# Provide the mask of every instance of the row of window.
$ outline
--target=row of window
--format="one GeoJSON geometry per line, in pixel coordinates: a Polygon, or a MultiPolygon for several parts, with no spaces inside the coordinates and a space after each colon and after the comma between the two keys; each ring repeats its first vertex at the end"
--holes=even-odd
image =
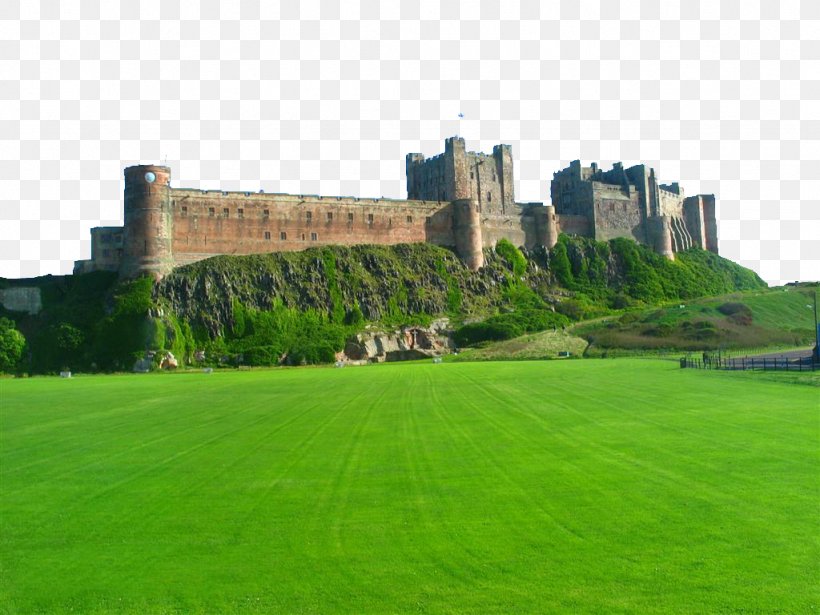
{"type": "MultiPolygon", "coordinates": [[[[187,206],[181,206],[181,217],[188,217],[188,210],[187,206]]],[[[221,216],[226,218],[230,217],[230,212],[229,208],[223,208],[221,216]]],[[[208,212],[209,217],[216,217],[216,211],[214,207],[209,207],[208,212]]],[[[334,221],[333,212],[326,212],[326,220],[330,222],[334,221]]],[[[313,219],[311,211],[305,212],[305,218],[309,223],[313,219]]],[[[367,222],[371,225],[374,221],[374,214],[371,213],[367,215],[367,222]]],[[[347,213],[347,221],[350,223],[354,222],[354,213],[347,213]]],[[[237,211],[237,218],[244,218],[244,209],[240,208],[237,211]]],[[[263,218],[270,218],[270,210],[266,209],[263,212],[263,218]]],[[[406,218],[406,223],[413,224],[413,216],[408,215],[406,218]]],[[[431,221],[431,217],[426,217],[427,224],[431,221]]]]}
{"type": "Polygon", "coordinates": [[[123,236],[120,234],[115,235],[111,233],[103,233],[100,237],[101,243],[106,244],[110,243],[121,242],[123,236]]]}
{"type": "MultiPolygon", "coordinates": [[[[318,235],[315,231],[310,234],[310,241],[318,241],[318,235]]],[[[280,241],[287,241],[287,232],[282,231],[280,234],[280,241]]],[[[271,240],[271,231],[264,231],[264,240],[271,240]]],[[[306,240],[306,234],[302,232],[301,236],[301,240],[304,241],[306,240]]]]}

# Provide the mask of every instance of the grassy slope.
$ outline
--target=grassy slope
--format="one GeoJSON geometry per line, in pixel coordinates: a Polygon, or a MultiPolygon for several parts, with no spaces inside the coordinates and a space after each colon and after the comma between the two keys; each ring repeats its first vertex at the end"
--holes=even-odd
{"type": "Polygon", "coordinates": [[[597,361],[390,365],[354,368],[0,381],[2,497],[0,501],[0,604],[6,612],[229,612],[526,612],[554,610],[584,612],[807,612],[818,607],[818,402],[816,388],[759,381],[734,374],[677,369],[671,361],[597,361]]]}
{"type": "Polygon", "coordinates": [[[700,350],[713,348],[746,349],[805,347],[814,344],[813,311],[806,306],[812,304],[811,288],[797,289],[786,287],[755,291],[750,291],[700,299],[673,305],[661,309],[653,307],[589,323],[579,323],[573,330],[574,334],[593,339],[598,349],[613,348],[638,349],[642,348],[700,350]],[[752,325],[737,324],[717,309],[725,303],[743,303],[752,311],[752,325]],[[696,329],[682,329],[681,325],[700,322],[712,323],[717,333],[712,337],[698,339],[696,329]],[[663,335],[651,334],[659,325],[671,327],[670,331],[663,335]]]}
{"type": "Polygon", "coordinates": [[[574,356],[581,356],[588,344],[584,339],[573,336],[560,329],[555,332],[551,330],[528,334],[508,340],[483,344],[481,347],[462,349],[458,356],[450,359],[456,361],[516,360],[529,360],[552,359],[557,357],[559,352],[568,351],[574,356]]]}

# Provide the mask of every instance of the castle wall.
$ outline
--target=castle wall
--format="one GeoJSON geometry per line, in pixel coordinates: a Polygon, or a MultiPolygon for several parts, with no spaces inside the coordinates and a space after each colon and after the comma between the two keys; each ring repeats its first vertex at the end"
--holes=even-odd
{"type": "Polygon", "coordinates": [[[123,243],[124,227],[93,227],[91,231],[91,255],[90,259],[75,261],[73,274],[86,273],[93,271],[118,271],[123,255],[123,243]]]}
{"type": "Polygon", "coordinates": [[[299,250],[321,245],[388,244],[426,241],[440,245],[454,246],[450,203],[382,199],[359,199],[351,197],[325,197],[310,195],[289,195],[172,189],[171,200],[174,213],[173,252],[176,265],[183,264],[220,254],[249,254],[299,250]]]}
{"type": "Polygon", "coordinates": [[[644,241],[644,232],[639,195],[636,191],[629,188],[625,190],[620,186],[615,186],[598,182],[592,182],[593,202],[593,214],[594,236],[598,241],[605,241],[618,237],[626,237],[638,241],[644,241]]]}
{"type": "Polygon", "coordinates": [[[444,154],[440,154],[426,160],[422,154],[408,154],[406,159],[407,189],[408,199],[415,200],[434,200],[447,201],[451,200],[452,188],[448,187],[445,178],[445,169],[444,154]]]}
{"type": "Polygon", "coordinates": [[[594,237],[594,228],[592,224],[592,220],[587,216],[568,214],[556,214],[558,231],[561,233],[590,237],[594,237]]]}
{"type": "Polygon", "coordinates": [[[518,247],[523,246],[530,249],[536,246],[536,233],[535,220],[532,215],[524,215],[508,216],[488,214],[481,214],[482,243],[484,247],[492,247],[502,238],[506,239],[518,247]]]}

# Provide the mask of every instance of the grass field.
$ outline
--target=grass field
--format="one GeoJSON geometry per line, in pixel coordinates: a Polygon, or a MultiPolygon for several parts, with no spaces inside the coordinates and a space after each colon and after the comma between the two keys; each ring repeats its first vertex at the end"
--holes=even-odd
{"type": "Polygon", "coordinates": [[[0,603],[4,612],[132,612],[139,613],[240,612],[385,612],[808,613],[820,608],[819,478],[820,424],[818,388],[720,372],[678,369],[674,362],[627,360],[392,365],[339,369],[305,369],[0,381],[0,563],[0,603]]]}

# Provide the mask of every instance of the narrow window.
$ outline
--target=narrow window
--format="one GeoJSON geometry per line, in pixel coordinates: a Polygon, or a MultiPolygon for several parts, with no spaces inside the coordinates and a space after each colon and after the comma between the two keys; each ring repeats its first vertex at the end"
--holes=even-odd
{"type": "Polygon", "coordinates": [[[264,209],[263,212],[263,217],[265,218],[269,218],[270,216],[270,210],[268,209],[264,209]]]}
{"type": "Polygon", "coordinates": [[[315,241],[319,238],[318,237],[317,233],[313,232],[311,234],[311,241],[315,241]]]}
{"type": "Polygon", "coordinates": [[[243,208],[239,208],[237,211],[237,217],[240,218],[244,218],[244,210],[243,208]]]}
{"type": "Polygon", "coordinates": [[[368,214],[367,217],[368,224],[372,224],[374,220],[374,215],[372,214],[368,214]]]}
{"type": "Polygon", "coordinates": [[[312,219],[312,212],[308,212],[310,211],[306,212],[306,219],[307,221],[311,221],[312,219]]]}
{"type": "Polygon", "coordinates": [[[493,181],[496,181],[496,174],[497,173],[493,172],[493,181]]]}
{"type": "Polygon", "coordinates": [[[326,215],[327,221],[329,221],[329,222],[333,220],[333,214],[332,212],[328,212],[326,215]]]}
{"type": "Polygon", "coordinates": [[[491,194],[489,191],[487,194],[487,201],[490,202],[491,202],[491,194]]]}
{"type": "Polygon", "coordinates": [[[283,231],[281,232],[280,233],[280,240],[283,240],[281,241],[287,240],[287,233],[283,231]]]}
{"type": "Polygon", "coordinates": [[[351,223],[354,221],[354,214],[352,213],[348,213],[347,216],[348,222],[351,223]]]}
{"type": "Polygon", "coordinates": [[[229,209],[227,208],[223,208],[223,216],[227,218],[228,216],[229,218],[229,209]]]}
{"type": "Polygon", "coordinates": [[[182,218],[183,217],[187,217],[188,213],[188,209],[187,206],[182,206],[181,211],[182,218]]]}
{"type": "Polygon", "coordinates": [[[470,178],[471,180],[474,179],[474,173],[472,172],[470,172],[470,178]]]}
{"type": "Polygon", "coordinates": [[[425,221],[427,225],[431,224],[432,220],[432,218],[428,216],[425,221]]]}
{"type": "Polygon", "coordinates": [[[209,217],[214,217],[215,215],[215,209],[212,207],[210,207],[209,210],[209,217]]]}
{"type": "Polygon", "coordinates": [[[265,240],[269,240],[271,239],[271,235],[270,231],[265,231],[264,234],[264,238],[265,240]]]}
{"type": "Polygon", "coordinates": [[[304,241],[306,236],[305,235],[303,232],[301,235],[301,240],[304,241]]]}

